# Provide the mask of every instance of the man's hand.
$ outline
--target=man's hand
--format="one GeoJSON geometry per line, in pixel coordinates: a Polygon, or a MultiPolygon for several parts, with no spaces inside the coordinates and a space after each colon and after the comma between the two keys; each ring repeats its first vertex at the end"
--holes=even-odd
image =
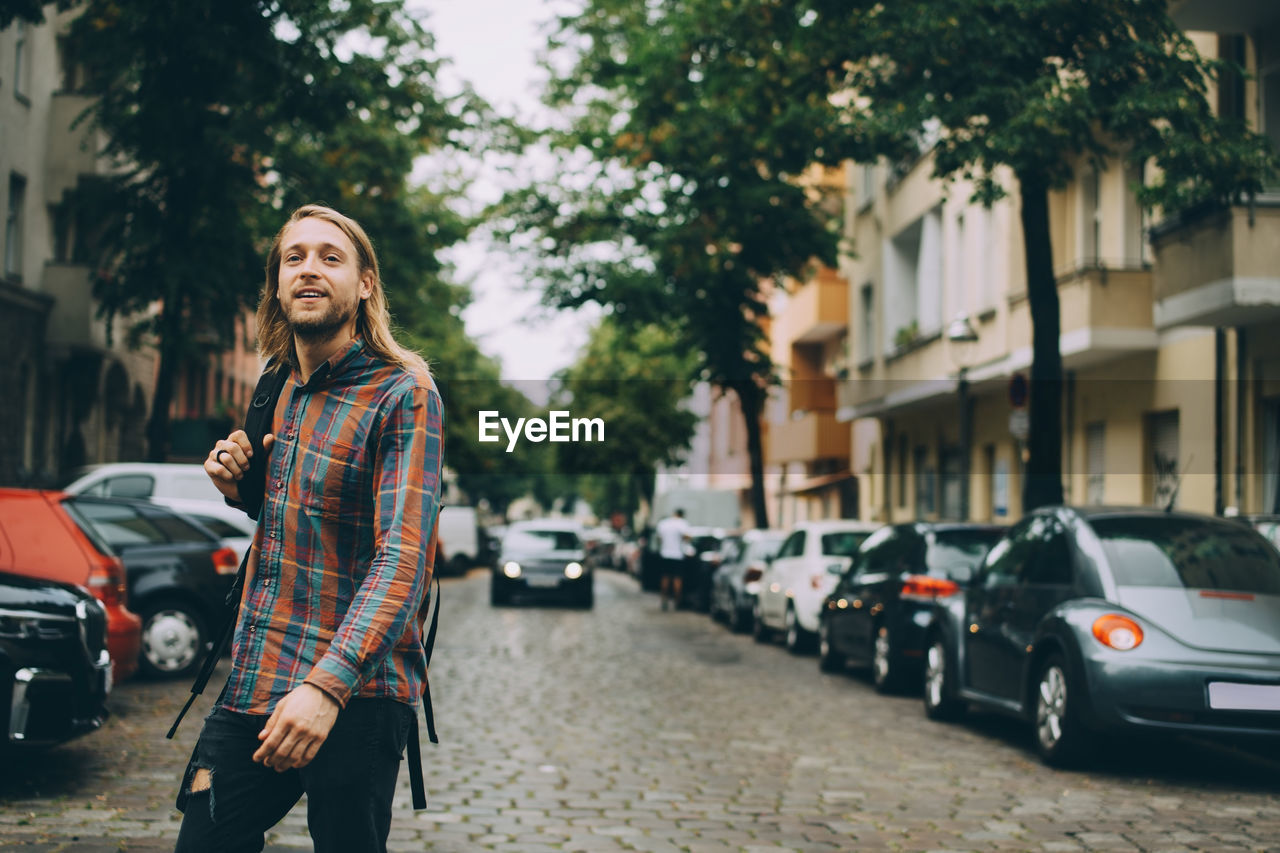
{"type": "MultiPolygon", "coordinates": [[[[238,502],[240,497],[237,483],[248,469],[253,452],[248,436],[243,430],[235,430],[226,439],[216,442],[204,464],[204,469],[217,489],[226,497],[238,502]]],[[[264,454],[269,454],[274,442],[274,435],[268,434],[263,437],[264,454]]]]}
{"type": "Polygon", "coordinates": [[[311,762],[330,732],[340,710],[338,702],[324,691],[310,684],[303,683],[286,695],[277,705],[258,737],[263,742],[253,755],[252,760],[279,772],[302,767],[311,762]]]}

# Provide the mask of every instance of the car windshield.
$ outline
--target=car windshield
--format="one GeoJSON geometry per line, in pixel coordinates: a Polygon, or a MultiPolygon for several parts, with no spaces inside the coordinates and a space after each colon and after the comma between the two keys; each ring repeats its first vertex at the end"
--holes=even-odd
{"type": "Polygon", "coordinates": [[[821,535],[821,552],[823,556],[852,557],[857,551],[862,542],[870,535],[866,532],[842,531],[831,533],[821,535]]]}
{"type": "Polygon", "coordinates": [[[945,577],[955,581],[968,582],[974,570],[990,548],[1003,535],[1001,530],[976,530],[967,529],[938,531],[926,552],[926,563],[930,576],[945,577]]]}
{"type": "Polygon", "coordinates": [[[580,550],[582,546],[578,537],[573,531],[542,529],[513,529],[508,532],[503,542],[503,550],[533,553],[580,550]]]}
{"type": "Polygon", "coordinates": [[[1280,554],[1255,532],[1239,523],[1168,517],[1099,518],[1090,524],[1101,539],[1117,583],[1122,586],[1167,587],[1234,591],[1264,594],[1280,594],[1280,554]]]}
{"type": "Polygon", "coordinates": [[[754,541],[749,545],[744,556],[744,561],[764,561],[769,560],[776,556],[785,538],[785,534],[775,537],[771,537],[754,541]]]}

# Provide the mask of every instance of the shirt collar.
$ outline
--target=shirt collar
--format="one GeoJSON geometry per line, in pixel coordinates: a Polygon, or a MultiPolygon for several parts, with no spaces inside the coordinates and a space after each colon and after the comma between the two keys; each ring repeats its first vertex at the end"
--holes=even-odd
{"type": "Polygon", "coordinates": [[[305,384],[301,383],[295,367],[295,375],[301,387],[310,390],[321,387],[343,373],[343,368],[350,366],[351,362],[358,358],[364,350],[364,342],[362,336],[356,336],[337,350],[326,361],[319,365],[305,384]]]}

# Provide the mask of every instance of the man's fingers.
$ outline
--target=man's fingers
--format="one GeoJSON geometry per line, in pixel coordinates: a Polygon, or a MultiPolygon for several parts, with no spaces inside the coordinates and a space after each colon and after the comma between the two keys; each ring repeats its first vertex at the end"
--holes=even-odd
{"type": "Polygon", "coordinates": [[[263,448],[265,453],[269,453],[275,442],[275,438],[274,434],[269,433],[263,436],[263,448]]]}

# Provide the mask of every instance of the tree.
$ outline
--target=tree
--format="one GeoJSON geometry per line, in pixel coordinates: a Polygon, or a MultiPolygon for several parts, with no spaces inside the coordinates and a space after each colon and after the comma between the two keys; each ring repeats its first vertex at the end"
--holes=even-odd
{"type": "Polygon", "coordinates": [[[660,323],[697,355],[695,376],[737,395],[745,422],[752,475],[752,503],[756,523],[767,527],[760,420],[769,387],[777,380],[762,326],[770,283],[802,275],[815,258],[833,263],[838,224],[814,206],[813,194],[797,178],[813,159],[809,140],[780,133],[778,116],[791,108],[767,85],[744,99],[740,90],[708,87],[701,71],[714,57],[690,53],[688,38],[706,31],[698,3],[638,4],[624,0],[589,0],[580,14],[564,19],[552,51],[568,53],[572,61],[548,63],[554,73],[548,102],[571,120],[569,127],[548,136],[564,161],[555,179],[509,197],[510,237],[540,253],[540,277],[550,302],[569,308],[593,301],[610,307],[618,325],[660,323]]]}
{"type": "MultiPolygon", "coordinates": [[[[847,157],[867,163],[882,155],[897,163],[931,153],[935,177],[972,179],[979,199],[989,204],[1007,190],[996,179],[1001,166],[1013,171],[1020,203],[1033,338],[1030,403],[1031,439],[1023,508],[1061,502],[1061,389],[1060,320],[1048,220],[1048,193],[1070,181],[1075,163],[1114,157],[1157,168],[1138,198],[1171,213],[1198,204],[1228,204],[1258,191],[1277,163],[1265,140],[1237,121],[1217,119],[1206,100],[1207,82],[1232,66],[1203,58],[1168,16],[1165,0],[756,0],[728,5],[711,0],[677,0],[628,12],[605,0],[594,0],[574,23],[575,45],[593,60],[578,67],[581,82],[620,86],[630,134],[661,163],[673,145],[696,152],[694,139],[715,140],[705,155],[733,158],[764,174],[793,172],[804,158],[836,164],[847,157]]],[[[798,216],[792,226],[813,241],[818,222],[798,216]]],[[[605,151],[619,140],[601,135],[594,150],[605,151]]]]}
{"type": "Polygon", "coordinates": [[[284,0],[205,0],[160,6],[140,0],[88,0],[73,25],[74,53],[85,66],[84,94],[94,97],[88,117],[102,133],[113,171],[84,190],[80,202],[103,218],[95,293],[107,318],[129,318],[129,342],[156,347],[159,365],[148,431],[148,457],[158,461],[167,455],[169,405],[179,370],[231,344],[233,322],[257,302],[267,242],[293,204],[324,200],[359,218],[379,243],[397,316],[431,340],[444,339],[464,296],[441,281],[433,250],[463,237],[469,225],[446,209],[445,199],[406,185],[414,158],[466,130],[469,106],[444,100],[437,92],[430,38],[396,1],[360,0],[337,4],[284,0]]]}
{"type": "Polygon", "coordinates": [[[572,412],[573,418],[600,419],[606,426],[605,442],[574,442],[558,445],[558,470],[578,475],[580,492],[588,499],[599,517],[606,518],[617,512],[633,517],[642,500],[650,503],[657,466],[677,464],[681,453],[689,447],[698,418],[682,405],[691,392],[690,379],[698,361],[673,334],[656,325],[621,325],[606,316],[595,328],[577,361],[563,372],[556,400],[557,408],[572,412]]]}

